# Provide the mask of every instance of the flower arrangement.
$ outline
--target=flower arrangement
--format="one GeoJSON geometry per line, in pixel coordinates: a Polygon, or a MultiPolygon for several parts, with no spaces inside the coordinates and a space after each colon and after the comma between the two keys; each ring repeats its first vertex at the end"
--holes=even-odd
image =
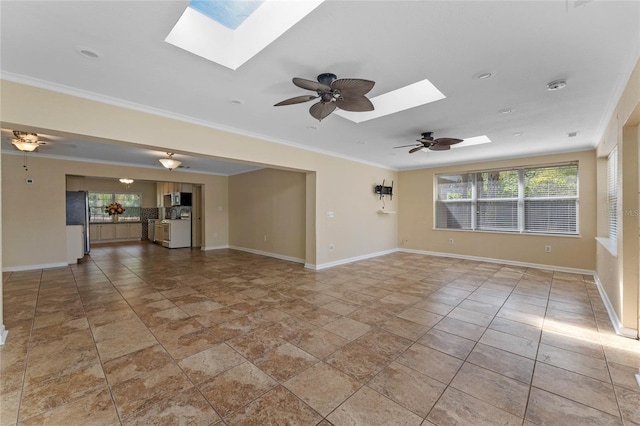
{"type": "Polygon", "coordinates": [[[122,214],[126,209],[119,203],[112,203],[106,207],[105,212],[109,214],[109,216],[110,216],[118,214],[122,214]]]}

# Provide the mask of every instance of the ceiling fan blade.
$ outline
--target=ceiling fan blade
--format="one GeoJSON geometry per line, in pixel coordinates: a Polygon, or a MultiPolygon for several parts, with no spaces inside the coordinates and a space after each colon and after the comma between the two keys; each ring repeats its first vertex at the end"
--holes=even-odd
{"type": "Polygon", "coordinates": [[[451,146],[449,145],[445,145],[437,144],[437,143],[432,145],[428,148],[431,150],[437,151],[450,150],[451,146]]]}
{"type": "Polygon", "coordinates": [[[332,113],[336,108],[336,103],[334,102],[322,103],[324,102],[319,102],[311,106],[309,110],[310,114],[315,118],[320,121],[332,113]]]}
{"type": "Polygon", "coordinates": [[[459,143],[463,141],[462,139],[450,138],[439,138],[435,140],[436,143],[440,145],[453,145],[459,143]]]}
{"type": "Polygon", "coordinates": [[[406,145],[393,147],[394,149],[399,148],[411,147],[415,147],[419,145],[413,144],[409,144],[411,145],[406,145]]]}
{"type": "Polygon", "coordinates": [[[410,150],[409,151],[410,154],[413,153],[420,151],[425,147],[421,146],[417,146],[419,147],[415,147],[410,150]]]}
{"type": "Polygon", "coordinates": [[[306,102],[317,98],[317,96],[307,95],[302,95],[304,96],[299,96],[282,101],[274,105],[275,106],[281,106],[294,104],[306,102]]]}
{"type": "Polygon", "coordinates": [[[329,86],[310,80],[299,78],[292,78],[293,84],[301,88],[314,91],[318,91],[329,92],[332,90],[329,86]]]}
{"type": "Polygon", "coordinates": [[[358,96],[358,97],[342,99],[336,100],[337,107],[344,110],[349,111],[359,112],[370,111],[374,110],[374,106],[369,99],[363,96],[358,96]]]}
{"type": "Polygon", "coordinates": [[[375,84],[375,82],[369,80],[345,78],[347,79],[339,79],[334,81],[331,85],[331,89],[337,89],[344,93],[348,91],[352,95],[359,96],[363,96],[371,90],[375,84]]]}

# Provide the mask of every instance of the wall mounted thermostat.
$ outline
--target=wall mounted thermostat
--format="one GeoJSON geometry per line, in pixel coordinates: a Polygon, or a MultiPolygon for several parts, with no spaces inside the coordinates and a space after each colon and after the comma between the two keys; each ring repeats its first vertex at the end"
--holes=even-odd
{"type": "Polygon", "coordinates": [[[26,184],[32,184],[34,183],[34,179],[30,178],[26,178],[28,179],[25,179],[26,184]]]}

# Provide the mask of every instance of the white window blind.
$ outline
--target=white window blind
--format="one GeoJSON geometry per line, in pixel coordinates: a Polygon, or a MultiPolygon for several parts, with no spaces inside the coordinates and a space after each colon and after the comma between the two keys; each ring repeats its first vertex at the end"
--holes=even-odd
{"type": "Polygon", "coordinates": [[[437,175],[436,220],[436,229],[460,229],[511,232],[557,234],[578,234],[578,163],[553,166],[484,171],[470,173],[437,175]]]}
{"type": "Polygon", "coordinates": [[[617,240],[618,206],[617,208],[618,200],[618,183],[617,179],[618,171],[618,151],[616,146],[609,155],[607,161],[607,197],[608,219],[608,226],[609,230],[608,235],[610,240],[617,240]]]}
{"type": "Polygon", "coordinates": [[[573,234],[577,234],[578,202],[578,168],[577,164],[530,169],[524,170],[524,207],[525,217],[524,230],[527,232],[573,234]]]}
{"type": "Polygon", "coordinates": [[[444,175],[438,176],[437,185],[437,189],[438,195],[436,201],[436,228],[459,229],[473,229],[472,199],[473,197],[473,178],[472,174],[458,174],[456,175],[444,175]]]}
{"type": "Polygon", "coordinates": [[[477,229],[482,230],[518,231],[518,187],[519,183],[517,170],[504,170],[500,171],[480,172],[476,174],[477,200],[477,229]]]}

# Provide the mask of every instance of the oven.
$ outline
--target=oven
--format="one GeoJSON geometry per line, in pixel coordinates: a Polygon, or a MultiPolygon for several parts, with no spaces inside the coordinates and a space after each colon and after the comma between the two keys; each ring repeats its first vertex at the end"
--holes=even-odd
{"type": "Polygon", "coordinates": [[[163,235],[162,246],[167,247],[171,247],[171,221],[169,220],[163,220],[162,223],[163,235]]]}
{"type": "Polygon", "coordinates": [[[166,219],[162,221],[163,231],[163,237],[162,246],[169,248],[182,248],[191,247],[191,222],[190,217],[186,219],[166,219]]]}

